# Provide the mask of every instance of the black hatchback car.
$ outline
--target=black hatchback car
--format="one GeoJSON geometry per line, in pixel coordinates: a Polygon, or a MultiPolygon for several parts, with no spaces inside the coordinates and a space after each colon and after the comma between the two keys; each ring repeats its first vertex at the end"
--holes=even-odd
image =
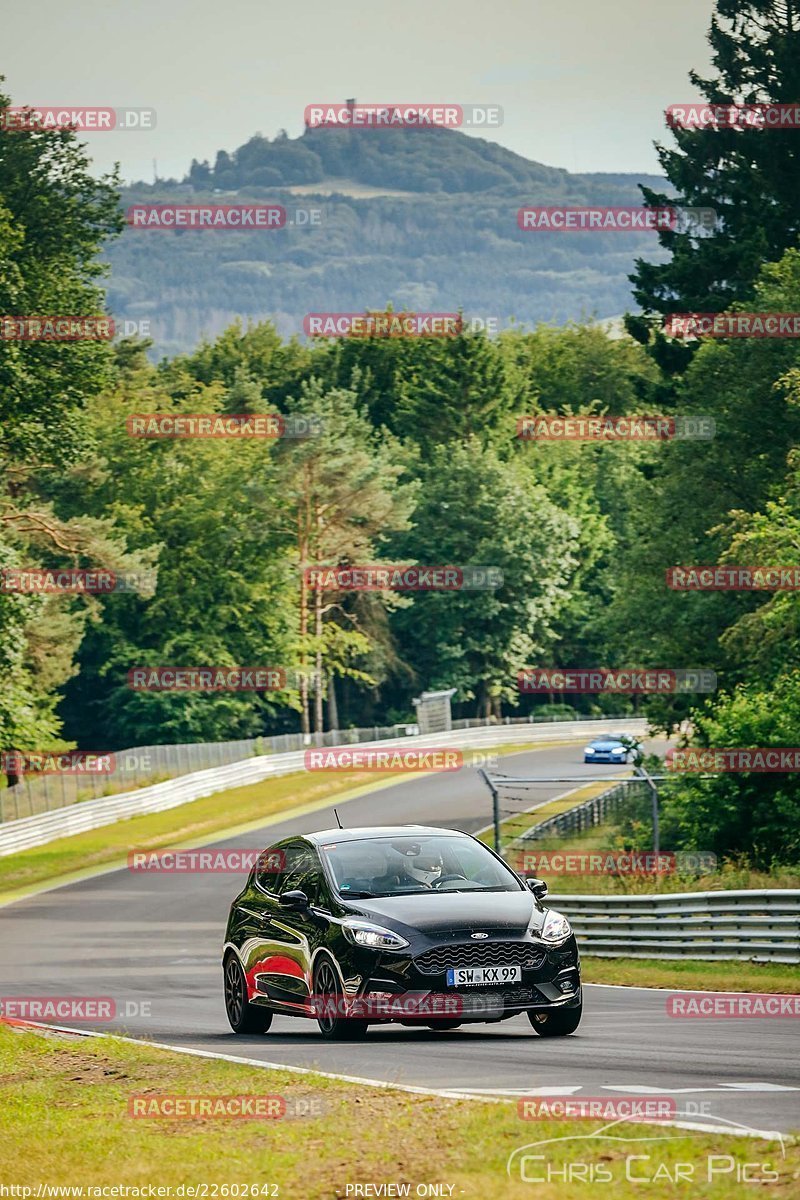
{"type": "Polygon", "coordinates": [[[579,954],[567,918],[540,903],[548,889],[541,880],[523,880],[479,840],[458,831],[415,826],[328,830],[283,840],[264,852],[231,907],[223,953],[224,996],[229,1024],[238,1035],[267,1031],[275,1013],[317,1019],[322,1034],[329,1038],[361,1036],[370,1023],[393,1021],[441,1030],[476,1021],[497,1021],[526,1012],[535,1031],[543,1036],[564,1036],[576,1030],[582,1011],[579,954]]]}

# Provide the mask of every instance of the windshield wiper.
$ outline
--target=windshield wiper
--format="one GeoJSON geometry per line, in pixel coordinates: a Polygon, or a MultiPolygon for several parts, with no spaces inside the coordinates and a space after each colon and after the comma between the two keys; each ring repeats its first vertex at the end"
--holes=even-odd
{"type": "Polygon", "coordinates": [[[343,898],[376,898],[377,894],[367,890],[351,889],[343,889],[340,893],[343,898]]]}

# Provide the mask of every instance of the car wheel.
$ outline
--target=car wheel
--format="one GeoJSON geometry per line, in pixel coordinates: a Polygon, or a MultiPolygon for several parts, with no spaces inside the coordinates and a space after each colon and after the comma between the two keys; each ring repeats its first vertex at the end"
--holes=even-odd
{"type": "Polygon", "coordinates": [[[446,1031],[460,1028],[461,1022],[441,1020],[439,1021],[430,1022],[427,1027],[432,1030],[437,1031],[446,1031]]]}
{"type": "Polygon", "coordinates": [[[332,1040],[362,1037],[366,1031],[368,1024],[367,1020],[348,1018],[339,1015],[339,1011],[342,1006],[343,995],[336,970],[330,961],[323,959],[316,968],[314,975],[314,993],[316,1001],[321,1010],[317,1015],[317,1021],[320,1031],[325,1038],[332,1040]]]}
{"type": "Polygon", "coordinates": [[[226,1013],[230,1025],[235,1034],[252,1034],[267,1032],[272,1022],[273,1014],[270,1009],[250,1003],[247,999],[247,990],[245,976],[239,960],[234,954],[229,954],[224,966],[224,993],[226,1013]]]}
{"type": "Polygon", "coordinates": [[[574,1033],[580,1023],[582,1015],[582,1003],[575,1007],[555,1010],[551,1012],[544,1012],[533,1010],[528,1010],[528,1018],[533,1028],[538,1035],[544,1037],[561,1037],[574,1033]]]}

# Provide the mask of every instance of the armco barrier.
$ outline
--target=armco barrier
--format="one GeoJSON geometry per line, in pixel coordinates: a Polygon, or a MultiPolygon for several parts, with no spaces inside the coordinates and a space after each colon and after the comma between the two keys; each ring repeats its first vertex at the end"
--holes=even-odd
{"type": "MultiPolygon", "coordinates": [[[[164,810],[233,788],[255,783],[271,776],[279,776],[303,770],[304,751],[297,751],[284,754],[260,756],[225,766],[197,772],[130,792],[82,802],[31,817],[0,824],[0,857],[60,838],[104,826],[126,818],[164,810]]],[[[588,738],[595,732],[644,732],[647,723],[641,719],[606,721],[571,721],[529,725],[492,726],[432,735],[404,737],[364,743],[360,746],[415,746],[421,748],[456,746],[477,749],[522,741],[529,742],[563,739],[571,740],[588,738]]]]}
{"type": "MultiPolygon", "coordinates": [[[[231,741],[138,746],[114,750],[114,770],[106,774],[69,774],[28,773],[16,785],[0,789],[0,823],[30,817],[90,799],[99,799],[188,774],[238,763],[249,758],[303,750],[307,746],[328,747],[386,740],[420,734],[415,724],[395,724],[388,726],[350,727],[307,735],[300,732],[269,735],[231,741]]],[[[493,718],[470,718],[454,720],[451,728],[459,730],[513,725],[526,726],[571,720],[597,720],[580,715],[563,714],[551,716],[547,704],[525,717],[506,717],[499,721],[493,718]]]]}
{"type": "Polygon", "coordinates": [[[529,842],[545,838],[578,835],[593,827],[603,824],[623,801],[635,795],[642,795],[649,792],[648,785],[633,776],[629,782],[621,783],[610,789],[546,820],[534,825],[514,840],[513,846],[523,846],[529,842]]]}
{"type": "Polygon", "coordinates": [[[627,895],[550,895],[545,902],[569,918],[583,953],[601,957],[619,957],[800,963],[800,890],[774,889],[627,895]]]}

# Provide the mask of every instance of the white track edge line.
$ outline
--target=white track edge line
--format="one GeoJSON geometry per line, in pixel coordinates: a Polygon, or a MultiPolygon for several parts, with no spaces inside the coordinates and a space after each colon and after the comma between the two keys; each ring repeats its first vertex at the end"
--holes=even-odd
{"type": "MultiPolygon", "coordinates": [[[[488,1097],[469,1092],[449,1089],[432,1089],[419,1086],[365,1078],[311,1068],[271,1062],[188,1047],[184,1047],[90,1030],[84,1030],[49,1025],[43,1022],[15,1021],[13,1027],[32,1027],[76,1036],[116,1040],[136,1046],[146,1046],[191,1056],[231,1062],[263,1069],[282,1070],[299,1075],[319,1075],[324,1078],[387,1090],[394,1090],[446,1099],[479,1101],[485,1103],[513,1104],[520,1097],[488,1097]]],[[[691,1121],[671,1120],[654,1120],[647,1124],[674,1127],[693,1131],[759,1138],[763,1140],[782,1139],[794,1142],[792,1135],[777,1131],[733,1130],[726,1126],[713,1126],[691,1121]]]]}

